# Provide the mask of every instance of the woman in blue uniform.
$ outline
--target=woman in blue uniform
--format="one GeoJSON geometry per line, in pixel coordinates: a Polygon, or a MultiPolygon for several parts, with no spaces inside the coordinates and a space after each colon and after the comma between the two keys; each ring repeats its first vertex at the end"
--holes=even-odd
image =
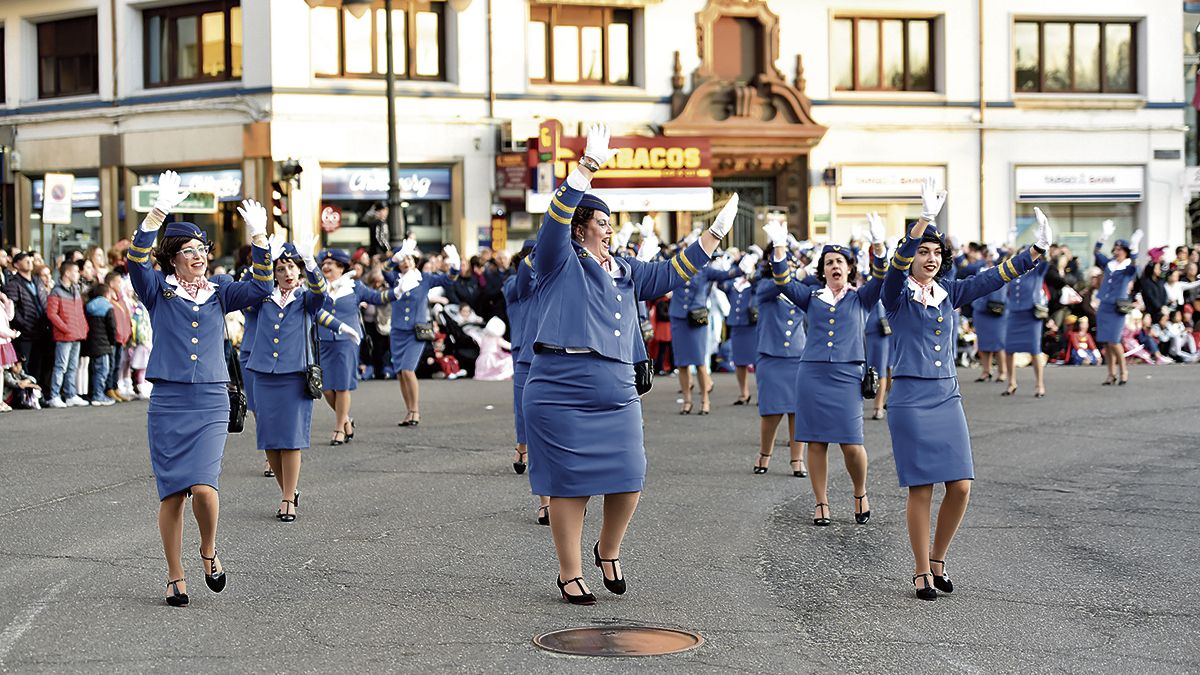
{"type": "MultiPolygon", "coordinates": [[[[971,302],[973,327],[976,335],[976,343],[981,365],[981,376],[975,382],[987,382],[992,380],[992,361],[995,356],[998,371],[997,380],[1007,381],[1008,367],[1005,342],[1007,327],[1006,319],[1008,295],[1008,286],[1006,285],[989,294],[978,298],[971,302]]],[[[998,258],[1001,262],[1006,255],[997,250],[987,257],[983,271],[995,267],[998,258]]]]}
{"type": "Polygon", "coordinates": [[[390,341],[393,366],[406,408],[406,416],[397,426],[414,427],[420,424],[419,397],[419,386],[415,370],[425,349],[427,342],[418,338],[417,328],[432,331],[428,299],[429,291],[435,287],[447,288],[452,286],[461,260],[454,245],[445,246],[444,252],[450,273],[422,273],[417,265],[415,240],[408,238],[385,265],[384,278],[393,289],[390,341]]]}
{"type": "Polygon", "coordinates": [[[710,411],[710,392],[712,383],[707,360],[708,350],[706,346],[709,334],[708,317],[708,302],[714,284],[737,276],[741,272],[710,266],[694,272],[688,270],[690,277],[681,287],[673,292],[669,307],[673,364],[677,370],[684,403],[680,411],[680,415],[691,414],[693,408],[691,374],[688,368],[693,365],[696,369],[701,400],[700,415],[707,415],[710,411]]]}
{"type": "Polygon", "coordinates": [[[332,447],[354,440],[354,420],[350,417],[351,394],[357,387],[359,355],[362,332],[359,309],[360,303],[382,305],[394,299],[393,288],[382,292],[368,288],[352,274],[347,274],[351,261],[349,252],[341,249],[326,249],[320,257],[321,272],[328,283],[326,310],[332,318],[338,320],[338,330],[333,330],[327,316],[318,322],[320,361],[323,372],[323,393],[325,401],[335,413],[335,429],[329,442],[332,447]]]}
{"type": "Polygon", "coordinates": [[[1048,265],[1043,258],[1030,273],[1022,275],[1007,285],[1005,338],[1006,364],[1008,376],[1008,385],[1002,396],[1012,396],[1018,389],[1014,360],[1017,353],[1027,353],[1031,355],[1031,363],[1035,376],[1035,398],[1045,397],[1044,369],[1045,363],[1042,357],[1042,340],[1044,333],[1044,312],[1048,311],[1047,300],[1043,285],[1048,265]]]}
{"type": "Polygon", "coordinates": [[[741,274],[738,278],[722,282],[721,288],[729,300],[730,310],[725,322],[729,328],[733,362],[739,390],[739,397],[733,405],[747,405],[751,401],[748,379],[748,369],[757,360],[757,323],[759,319],[753,275],[759,258],[754,253],[744,253],[739,261],[738,266],[741,274]]]}
{"type": "Polygon", "coordinates": [[[206,585],[216,593],[226,586],[226,573],[217,558],[215,544],[219,510],[218,483],[229,420],[228,369],[224,352],[224,312],[236,311],[257,303],[270,292],[265,209],[248,199],[240,209],[252,238],[253,275],[250,281],[235,282],[228,274],[206,279],[208,265],[206,235],[195,224],[182,222],[166,225],[157,249],[153,248],[158,230],[172,209],[187,197],[177,173],[169,171],[159,176],[157,200],[136,234],[126,256],[131,284],[149,313],[156,338],[145,376],[154,383],[149,409],[147,435],[160,504],[158,522],[168,573],[166,602],[175,607],[189,604],[181,551],[185,500],[193,496],[193,512],[199,527],[206,585]],[[154,271],[150,261],[152,252],[162,271],[154,271]]]}
{"type": "MultiPolygon", "coordinates": [[[[856,264],[850,248],[837,245],[826,245],[817,260],[816,275],[822,286],[818,288],[796,281],[786,282],[781,291],[808,315],[807,338],[798,373],[796,411],[795,440],[808,443],[808,466],[815,499],[814,525],[829,526],[831,514],[827,496],[827,450],[830,442],[841,445],[845,465],[853,483],[856,523],[865,524],[871,516],[866,491],[868,460],[864,445],[861,385],[866,357],[864,345],[865,318],[878,299],[885,261],[884,232],[881,221],[871,225],[873,256],[871,280],[855,289],[856,264]]],[[[773,268],[776,279],[786,280],[786,225],[770,223],[764,227],[775,250],[773,268]]]]}
{"type": "Polygon", "coordinates": [[[799,366],[805,343],[805,313],[780,291],[787,282],[788,274],[776,280],[773,273],[771,260],[762,261],[760,277],[755,286],[756,304],[758,308],[757,339],[756,382],[760,420],[760,452],[753,469],[755,474],[766,474],[778,428],[783,416],[787,415],[791,470],[796,477],[807,477],[808,473],[803,460],[803,444],[794,439],[799,366]]]}
{"type": "MultiPolygon", "coordinates": [[[[275,290],[261,302],[249,367],[254,373],[255,398],[258,411],[256,417],[256,439],[259,448],[265,450],[281,493],[281,506],[275,515],[282,523],[295,521],[299,493],[296,489],[300,474],[302,449],[310,447],[310,434],[313,400],[306,392],[306,368],[314,362],[313,328],[327,296],[327,283],[319,273],[313,253],[315,242],[311,232],[297,231],[297,244],[285,243],[273,264],[275,290]],[[301,268],[307,277],[305,287],[301,286],[301,268]]],[[[333,325],[335,320],[327,316],[324,320],[333,325]]]]}
{"type": "Polygon", "coordinates": [[[1037,244],[998,265],[964,280],[953,280],[952,253],[932,222],[946,200],[946,192],[937,190],[931,180],[922,185],[922,216],[899,243],[886,274],[882,297],[894,333],[893,377],[888,419],[899,483],[908,488],[907,523],[915,567],[913,582],[918,599],[936,600],[937,589],[947,592],[954,590],[945,568],[946,554],[965,512],[974,475],[969,435],[960,397],[953,354],[952,315],[955,309],[988,294],[1033,268],[1037,259],[1044,253],[1051,237],[1049,224],[1038,209],[1037,244]],[[930,548],[930,533],[933,484],[946,483],[946,493],[938,514],[936,532],[930,548]]]}
{"type": "Polygon", "coordinates": [[[1104,385],[1116,384],[1123,385],[1128,382],[1128,368],[1121,340],[1129,304],[1131,283],[1135,280],[1137,273],[1135,263],[1143,231],[1136,230],[1129,241],[1119,239],[1114,243],[1111,260],[1102,253],[1104,245],[1114,232],[1115,227],[1111,219],[1103,222],[1103,236],[1095,245],[1095,263],[1101,270],[1103,275],[1099,293],[1099,306],[1096,312],[1096,341],[1104,346],[1108,376],[1104,385]]]}
{"type": "MultiPolygon", "coordinates": [[[[256,415],[255,402],[253,396],[253,372],[248,369],[248,362],[251,354],[257,318],[257,305],[242,309],[244,321],[243,328],[243,337],[238,350],[238,358],[243,381],[244,393],[247,405],[247,412],[252,415],[256,415]]],[[[264,455],[263,477],[274,477],[275,475],[264,455]]],[[[241,280],[246,281],[250,279],[253,273],[253,267],[248,267],[242,272],[241,280]]]]}
{"type": "Polygon", "coordinates": [[[643,357],[635,345],[641,340],[635,303],[659,297],[701,272],[722,237],[731,229],[737,201],[735,196],[698,241],[668,261],[646,264],[634,258],[613,258],[607,253],[613,232],[605,202],[586,193],[594,173],[614,155],[606,127],[593,126],[579,164],[555,192],[539,233],[534,264],[541,321],[530,340],[535,353],[523,396],[532,492],[550,496],[552,532],[559,564],[557,585],[564,600],[578,605],[596,602],[582,577],[581,544],[584,511],[591,495],[604,495],[602,530],[592,553],[608,590],[624,594],[626,587],[618,558],[621,544],[644,483],[646,462],[642,432],[641,403],[635,388],[635,360],[643,357]]]}

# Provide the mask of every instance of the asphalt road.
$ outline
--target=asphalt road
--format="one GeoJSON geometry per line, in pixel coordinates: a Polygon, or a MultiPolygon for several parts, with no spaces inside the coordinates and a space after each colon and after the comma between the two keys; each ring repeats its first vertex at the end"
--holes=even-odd
{"type": "MultiPolygon", "coordinates": [[[[263,478],[251,432],[230,439],[224,466],[219,551],[231,579],[225,594],[213,595],[204,588],[196,532],[189,519],[184,548],[193,605],[181,610],[162,605],[164,570],[155,522],[156,502],[145,437],[145,405],[4,414],[0,422],[0,671],[141,672],[185,669],[195,672],[682,672],[1195,672],[1200,669],[1200,455],[1196,441],[1200,367],[1135,367],[1129,387],[1102,387],[1098,368],[1051,368],[1048,399],[1034,400],[1029,371],[1016,398],[1002,398],[997,384],[963,383],[978,475],[966,520],[949,558],[957,592],[929,604],[912,598],[903,491],[896,484],[885,422],[867,422],[873,519],[866,527],[853,524],[850,486],[837,461],[831,474],[832,528],[814,528],[808,481],[791,477],[782,445],[767,475],[751,475],[758,437],[755,409],[730,406],[736,394],[732,375],[718,376],[712,416],[679,417],[674,379],[660,378],[645,404],[649,471],[645,495],[621,555],[630,592],[620,597],[604,592],[596,568],[584,570],[601,602],[587,609],[562,604],[553,585],[556,569],[548,528],[536,526],[527,479],[512,472],[509,383],[422,382],[423,422],[417,429],[399,429],[399,391],[394,383],[368,382],[357,395],[358,441],[339,448],[319,446],[305,454],[301,516],[289,526],[273,519],[279,497],[273,480],[263,478]],[[699,631],[707,642],[691,653],[645,659],[592,659],[549,654],[531,645],[533,635],[553,629],[613,623],[657,624],[699,631]]],[[[333,416],[320,405],[313,440],[325,439],[333,416]]],[[[587,516],[587,547],[598,532],[598,507],[587,516]]]]}

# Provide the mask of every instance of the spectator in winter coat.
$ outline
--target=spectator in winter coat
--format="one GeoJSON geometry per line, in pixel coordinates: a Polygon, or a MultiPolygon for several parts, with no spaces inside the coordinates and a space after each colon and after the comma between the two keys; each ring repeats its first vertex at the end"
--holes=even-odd
{"type": "Polygon", "coordinates": [[[126,346],[130,339],[132,332],[132,320],[130,308],[126,301],[124,292],[122,275],[115,270],[110,272],[105,276],[106,296],[113,306],[114,311],[115,333],[116,339],[110,363],[109,375],[105,384],[105,394],[119,402],[131,400],[120,392],[119,377],[126,346]]]}
{"type": "Polygon", "coordinates": [[[1167,292],[1164,285],[1162,266],[1156,262],[1148,263],[1135,283],[1134,293],[1140,293],[1146,312],[1152,317],[1152,321],[1157,323],[1167,302],[1167,292]]]}
{"type": "Polygon", "coordinates": [[[14,349],[26,365],[27,373],[38,379],[43,388],[48,388],[50,371],[53,360],[53,344],[45,311],[48,295],[34,273],[34,257],[26,252],[18,252],[13,257],[14,273],[8,276],[3,293],[10,298],[14,306],[14,316],[11,323],[13,329],[20,331],[21,336],[13,342],[14,349]]]}
{"type": "Polygon", "coordinates": [[[85,406],[89,403],[79,397],[76,390],[76,372],[80,356],[81,343],[87,337],[88,326],[78,285],[80,272],[77,263],[65,260],[60,267],[60,281],[52,290],[47,302],[46,313],[52,325],[52,332],[55,345],[55,359],[52,376],[50,397],[46,406],[54,408],[85,406]]]}
{"type": "Polygon", "coordinates": [[[91,288],[85,310],[88,329],[87,336],[81,348],[81,355],[90,358],[91,367],[89,380],[91,385],[90,401],[92,406],[108,406],[116,402],[105,391],[110,369],[110,362],[116,341],[116,330],[113,305],[106,296],[108,289],[103,283],[97,283],[91,288]]]}

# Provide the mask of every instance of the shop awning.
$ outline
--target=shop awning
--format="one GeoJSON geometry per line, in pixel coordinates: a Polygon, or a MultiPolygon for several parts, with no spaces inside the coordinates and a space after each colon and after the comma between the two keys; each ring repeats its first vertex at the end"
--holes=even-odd
{"type": "MultiPolygon", "coordinates": [[[[599,189],[588,191],[607,203],[613,212],[642,212],[709,211],[713,209],[713,190],[707,186],[702,188],[651,188],[599,189]]],[[[545,213],[548,209],[553,193],[540,193],[526,191],[526,211],[530,213],[545,213]]]]}

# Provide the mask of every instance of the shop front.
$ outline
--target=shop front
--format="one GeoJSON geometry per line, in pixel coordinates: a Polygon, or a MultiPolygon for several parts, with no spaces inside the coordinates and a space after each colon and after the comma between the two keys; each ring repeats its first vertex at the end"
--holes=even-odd
{"type": "MultiPolygon", "coordinates": [[[[320,208],[324,246],[352,249],[370,246],[373,228],[378,233],[383,230],[371,227],[378,222],[379,207],[387,202],[388,172],[387,166],[322,166],[320,172],[321,189],[320,208]]],[[[456,241],[450,223],[453,180],[452,166],[401,166],[399,173],[400,195],[404,232],[390,232],[387,236],[389,246],[399,245],[406,232],[413,234],[422,250],[438,250],[443,244],[456,241]]]]}
{"type": "Polygon", "coordinates": [[[101,182],[98,176],[74,176],[70,198],[70,222],[53,224],[42,221],[46,181],[42,176],[32,180],[32,201],[29,215],[30,227],[30,248],[41,252],[47,261],[57,260],[59,256],[76,250],[83,251],[93,245],[102,245],[102,213],[100,209],[101,182]]]}
{"type": "MultiPolygon", "coordinates": [[[[244,228],[236,209],[244,197],[243,176],[241,169],[227,168],[179,171],[184,188],[191,193],[189,200],[176,210],[177,219],[193,222],[203,229],[213,244],[213,255],[215,260],[227,266],[233,263],[239,249],[245,242],[244,228]]],[[[153,205],[159,171],[139,170],[136,174],[136,185],[131,192],[133,210],[139,214],[148,213],[153,205]]]]}
{"type": "Polygon", "coordinates": [[[1030,244],[1034,239],[1035,227],[1034,206],[1041,208],[1054,225],[1056,239],[1070,246],[1071,251],[1082,258],[1090,253],[1092,245],[1101,236],[1103,220],[1112,220],[1116,226],[1115,237],[1128,239],[1140,225],[1139,211],[1145,195],[1145,167],[1140,165],[1107,166],[1093,165],[1066,166],[1060,165],[1050,166],[1014,166],[1015,206],[1014,210],[1018,244],[1030,244]]]}
{"type": "MultiPolygon", "coordinates": [[[[941,165],[890,165],[843,164],[835,166],[835,184],[814,188],[813,203],[818,214],[822,212],[829,214],[829,219],[819,221],[812,234],[817,241],[848,242],[855,231],[866,228],[866,214],[872,212],[880,213],[886,223],[888,240],[897,239],[903,235],[906,224],[918,218],[921,212],[920,188],[923,182],[931,177],[939,187],[947,185],[947,168],[941,165]],[[828,223],[827,230],[821,227],[821,222],[828,223]],[[826,207],[832,202],[833,208],[826,207]]],[[[953,235],[954,226],[948,204],[938,220],[953,235]]]]}

